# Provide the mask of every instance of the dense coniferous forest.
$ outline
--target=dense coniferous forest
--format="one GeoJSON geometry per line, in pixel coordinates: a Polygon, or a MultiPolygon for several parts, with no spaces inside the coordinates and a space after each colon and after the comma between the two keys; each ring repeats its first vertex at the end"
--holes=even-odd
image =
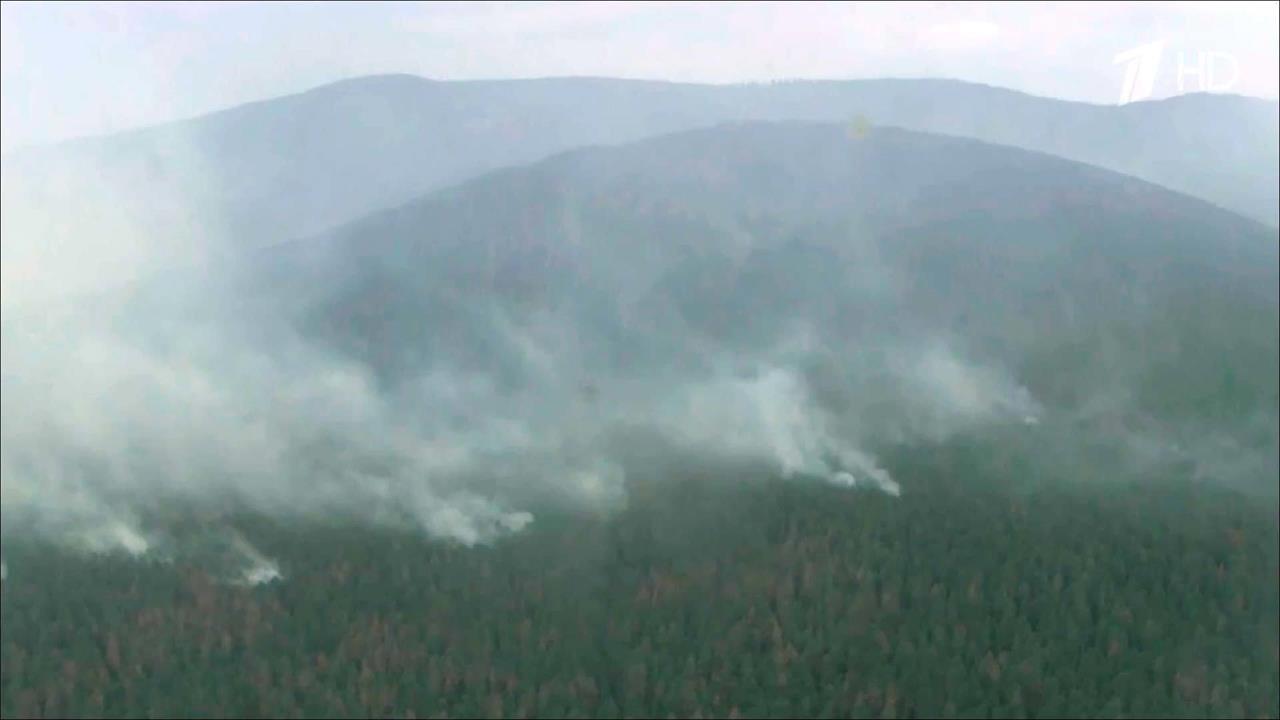
{"type": "Polygon", "coordinates": [[[489,546],[467,548],[391,529],[222,517],[282,565],[283,579],[255,586],[227,582],[210,563],[64,554],[43,546],[9,542],[3,595],[2,706],[4,717],[367,717],[1061,717],[1276,717],[1279,673],[1276,503],[1203,484],[1151,478],[1116,484],[991,481],[991,468],[1018,462],[978,446],[950,443],[896,458],[894,466],[906,489],[901,497],[734,473],[634,481],[627,509],[609,517],[547,512],[524,533],[489,546]]]}

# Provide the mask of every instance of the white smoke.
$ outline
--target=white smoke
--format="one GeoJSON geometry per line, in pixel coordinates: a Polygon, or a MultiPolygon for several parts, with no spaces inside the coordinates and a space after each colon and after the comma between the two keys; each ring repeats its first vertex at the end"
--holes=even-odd
{"type": "Polygon", "coordinates": [[[856,447],[850,439],[840,438],[832,434],[824,411],[811,400],[808,389],[797,373],[784,368],[767,367],[753,377],[715,379],[677,396],[663,413],[668,423],[679,430],[679,436],[692,446],[731,456],[759,456],[775,465],[784,477],[803,475],[819,477],[844,485],[854,485],[848,478],[866,478],[886,487],[897,487],[871,456],[856,447]]]}
{"type": "MultiPolygon", "coordinates": [[[[474,546],[524,529],[535,517],[523,503],[533,496],[552,497],[579,507],[608,510],[625,504],[627,467],[613,455],[617,437],[640,427],[705,456],[759,460],[786,477],[813,477],[841,485],[873,487],[896,496],[902,489],[868,448],[862,431],[882,421],[863,407],[848,417],[832,411],[796,364],[816,347],[813,341],[765,352],[754,370],[716,370],[691,377],[600,377],[594,401],[582,401],[574,375],[576,347],[561,335],[522,336],[520,356],[537,370],[532,387],[503,391],[491,378],[444,367],[424,374],[391,398],[381,391],[367,368],[310,346],[286,331],[274,336],[272,346],[254,347],[231,333],[202,329],[162,351],[114,332],[76,324],[33,328],[25,322],[5,324],[3,418],[0,464],[4,527],[41,531],[93,552],[116,548],[137,556],[154,545],[139,518],[169,505],[199,509],[242,508],[279,517],[353,517],[371,522],[414,525],[433,536],[474,546]]],[[[893,422],[898,432],[937,435],[1007,414],[1022,418],[1033,405],[1023,390],[995,370],[964,362],[937,342],[895,349],[888,364],[897,376],[897,395],[912,410],[893,422]]]]}
{"type": "MultiPolygon", "coordinates": [[[[246,316],[229,295],[235,277],[165,295],[183,309],[83,302],[75,311],[29,302],[53,294],[126,283],[198,248],[221,212],[200,190],[201,160],[173,147],[162,165],[183,167],[182,180],[156,202],[172,204],[171,221],[158,228],[133,223],[127,206],[45,207],[24,197],[28,213],[6,218],[2,391],[0,395],[0,510],[4,534],[35,533],[95,552],[153,553],[166,542],[152,524],[168,507],[212,513],[246,510],[274,517],[322,519],[338,517],[417,528],[432,536],[468,545],[492,542],[534,523],[533,503],[550,500],[600,512],[624,506],[630,469],[617,448],[639,429],[705,456],[759,461],[785,476],[901,491],[872,448],[886,438],[938,436],[1001,416],[1038,417],[1036,405],[1005,371],[968,359],[942,340],[916,338],[891,347],[871,338],[829,339],[797,318],[794,331],[747,351],[730,349],[684,324],[665,307],[635,310],[630,334],[661,350],[657,367],[627,373],[588,359],[595,339],[571,314],[543,308],[514,316],[495,303],[474,309],[467,322],[496,339],[492,351],[522,379],[506,384],[496,373],[443,362],[388,390],[372,367],[310,339],[290,319],[246,316]],[[813,358],[822,358],[846,398],[839,408],[813,380],[813,358]],[[67,238],[57,220],[79,213],[75,228],[103,217],[93,238],[67,238]],[[886,395],[897,411],[881,412],[886,395]]],[[[863,242],[846,243],[859,254],[853,281],[878,303],[892,301],[894,280],[863,242]]],[[[22,166],[6,167],[5,194],[24,192],[22,166]]],[[[319,304],[332,289],[316,286],[308,297],[274,298],[285,304],[319,304]]],[[[276,577],[279,569],[261,557],[248,564],[254,578],[276,577]]],[[[235,275],[238,265],[208,265],[203,273],[235,275]]],[[[93,182],[62,164],[68,182],[93,182]]]]}
{"type": "Polygon", "coordinates": [[[87,527],[70,536],[74,545],[95,553],[111,552],[121,550],[136,557],[146,554],[152,547],[152,543],[138,530],[119,519],[112,519],[101,525],[87,527]]]}
{"type": "Polygon", "coordinates": [[[147,154],[114,152],[92,144],[6,156],[0,172],[0,198],[4,261],[0,269],[0,302],[11,308],[124,285],[151,272],[221,254],[227,249],[212,240],[226,236],[213,175],[206,157],[179,133],[157,134],[147,154]]]}
{"type": "Polygon", "coordinates": [[[268,558],[253,546],[241,535],[237,533],[232,533],[232,541],[233,547],[240,557],[241,567],[238,573],[238,583],[253,586],[260,585],[283,579],[277,562],[268,558]]]}

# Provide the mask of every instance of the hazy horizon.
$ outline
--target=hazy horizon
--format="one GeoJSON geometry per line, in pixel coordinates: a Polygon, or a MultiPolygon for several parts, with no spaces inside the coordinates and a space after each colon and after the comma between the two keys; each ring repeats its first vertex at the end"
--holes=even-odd
{"type": "Polygon", "coordinates": [[[1049,98],[1112,105],[1123,100],[1128,64],[1116,56],[1155,43],[1165,43],[1151,58],[1149,87],[1130,94],[1130,100],[1158,99],[1195,92],[1219,92],[1276,101],[1279,84],[1275,59],[1280,50],[1275,3],[1048,4],[981,3],[898,6],[891,4],[824,4],[584,3],[569,5],[531,3],[207,4],[64,3],[43,5],[3,2],[3,108],[1,152],[178,121],[363,76],[404,74],[444,81],[601,77],[719,85],[793,80],[946,79],[994,86],[1049,98]]]}

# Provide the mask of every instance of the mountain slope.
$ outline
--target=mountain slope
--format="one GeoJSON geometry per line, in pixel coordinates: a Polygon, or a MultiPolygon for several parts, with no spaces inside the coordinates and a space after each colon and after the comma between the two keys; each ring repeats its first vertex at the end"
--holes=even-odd
{"type": "MultiPolygon", "coordinates": [[[[374,505],[424,486],[437,495],[464,488],[507,507],[528,507],[552,496],[595,505],[619,502],[636,469],[743,461],[778,473],[900,490],[894,478],[928,451],[961,476],[1021,482],[1209,481],[1274,496],[1277,471],[1278,264],[1276,230],[1158,186],[1055,157],[960,139],[884,128],[856,140],[839,124],[726,125],[616,147],[571,151],[532,166],[503,170],[315,238],[281,244],[236,263],[154,284],[120,308],[98,302],[91,328],[118,328],[120,344],[155,358],[143,368],[167,378],[175,361],[187,377],[174,406],[195,402],[232,425],[229,453],[244,443],[270,454],[273,473],[299,478],[311,504],[316,486],[369,488],[374,505]]],[[[10,408],[59,407],[71,401],[45,395],[60,384],[14,382],[4,390],[10,408]]],[[[201,420],[190,437],[207,483],[229,483],[223,455],[209,452],[201,420]]],[[[40,377],[61,361],[17,358],[5,370],[40,377]]],[[[504,514],[461,532],[471,539],[529,519],[504,514]]],[[[50,456],[38,437],[10,445],[35,464],[50,456]]],[[[130,436],[121,441],[143,449],[154,441],[130,436]]],[[[432,532],[453,533],[432,514],[432,532]]]]}
{"type": "Polygon", "coordinates": [[[969,141],[890,130],[852,141],[840,126],[746,125],[682,134],[618,149],[571,153],[526,170],[503,173],[344,229],[326,242],[278,250],[286,269],[273,282],[325,287],[339,294],[306,308],[304,319],[389,378],[442,364],[491,370],[517,387],[546,381],[537,364],[513,362],[531,333],[555,379],[585,375],[607,400],[611,378],[661,378],[675,386],[699,374],[793,372],[813,404],[802,411],[824,415],[839,434],[878,444],[947,436],[977,420],[1040,414],[1085,424],[1110,440],[1183,443],[1183,435],[1244,434],[1270,449],[1250,482],[1274,480],[1277,344],[1277,256],[1275,231],[1154,186],[1074,163],[969,141]],[[302,256],[341,258],[340,270],[321,261],[319,276],[298,273],[302,256]],[[417,346],[407,338],[448,328],[448,341],[417,346]],[[518,332],[483,335],[487,317],[518,332]]]}
{"type": "MultiPolygon", "coordinates": [[[[282,246],[262,257],[280,273],[271,286],[321,287],[340,294],[321,306],[354,313],[365,307],[385,320],[409,297],[450,293],[467,303],[495,303],[514,314],[569,307],[589,296],[591,312],[670,312],[713,342],[752,352],[797,318],[833,335],[885,329],[888,313],[916,328],[951,334],[963,322],[972,338],[1000,336],[992,347],[1049,342],[1068,329],[1092,332],[1102,323],[1145,323],[1179,303],[1195,303],[1202,312],[1275,312],[1277,281],[1275,231],[1186,196],[1089,166],[972,141],[881,128],[864,140],[850,139],[841,126],[748,124],[684,133],[623,147],[567,153],[527,169],[504,171],[349,226],[324,239],[282,246]],[[359,293],[375,286],[386,302],[371,302],[359,293]]],[[[390,336],[368,346],[381,349],[396,344],[390,336]]],[[[374,325],[357,321],[355,332],[367,332],[374,325]]]]}
{"type": "Polygon", "coordinates": [[[880,80],[740,86],[709,86],[590,78],[440,83],[410,76],[378,76],[347,81],[182,122],[11,154],[3,163],[5,253],[13,283],[61,259],[64,266],[87,255],[117,262],[122,269],[142,260],[153,266],[197,252],[220,252],[308,234],[499,167],[529,162],[576,146],[621,142],[733,120],[801,120],[848,121],[860,115],[873,123],[963,136],[1056,154],[1148,179],[1277,225],[1278,164],[1276,103],[1230,96],[1198,96],[1115,107],[1056,101],[980,85],[938,80],[880,80]]]}

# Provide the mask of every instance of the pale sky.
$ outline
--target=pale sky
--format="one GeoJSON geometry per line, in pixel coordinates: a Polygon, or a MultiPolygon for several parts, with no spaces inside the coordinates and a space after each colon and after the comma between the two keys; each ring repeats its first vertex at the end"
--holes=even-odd
{"type": "Polygon", "coordinates": [[[437,79],[461,79],[587,75],[721,83],[800,78],[947,77],[993,84],[1042,95],[1104,103],[1119,102],[1126,66],[1115,62],[1118,53],[1151,43],[1164,42],[1152,98],[1177,94],[1180,57],[1184,91],[1211,90],[1277,98],[1280,42],[1277,2],[1117,3],[567,3],[50,3],[4,2],[0,26],[2,52],[0,150],[113,131],[187,117],[369,73],[410,73],[437,79]]]}

